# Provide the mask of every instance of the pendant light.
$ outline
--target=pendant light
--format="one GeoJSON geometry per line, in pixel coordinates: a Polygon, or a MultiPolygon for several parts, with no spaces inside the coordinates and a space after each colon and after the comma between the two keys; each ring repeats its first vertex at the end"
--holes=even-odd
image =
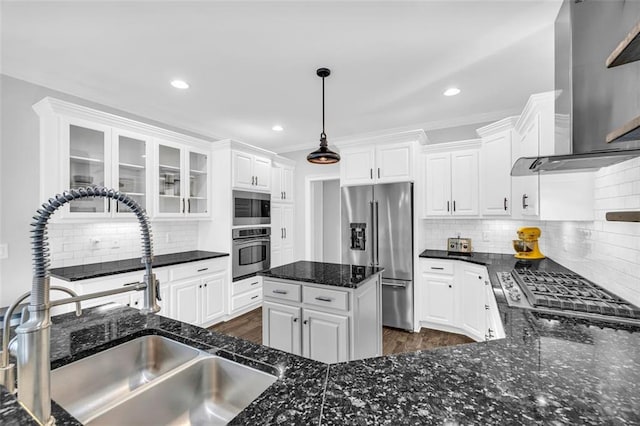
{"type": "Polygon", "coordinates": [[[327,68],[319,68],[316,72],[318,76],[322,78],[322,132],[320,138],[320,148],[306,156],[308,161],[315,164],[331,164],[336,163],[340,160],[340,156],[338,153],[331,151],[328,147],[325,131],[324,126],[325,128],[324,97],[324,79],[330,75],[330,70],[327,68]]]}

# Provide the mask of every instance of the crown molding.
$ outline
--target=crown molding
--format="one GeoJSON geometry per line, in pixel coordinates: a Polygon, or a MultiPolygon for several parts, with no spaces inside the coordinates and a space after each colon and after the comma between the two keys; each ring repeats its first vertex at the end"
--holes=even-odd
{"type": "Polygon", "coordinates": [[[553,106],[556,98],[559,94],[559,92],[553,91],[549,91],[531,95],[528,100],[515,126],[516,130],[521,131],[529,122],[536,112],[549,104],[553,106]]]}
{"type": "Polygon", "coordinates": [[[485,137],[504,131],[514,129],[517,122],[520,116],[511,116],[490,124],[477,129],[476,131],[480,137],[485,137]]]}
{"type": "Polygon", "coordinates": [[[477,149],[481,148],[482,140],[478,138],[476,139],[472,139],[450,142],[440,143],[436,144],[426,145],[422,147],[422,152],[427,153],[440,152],[444,152],[467,149],[477,149]]]}

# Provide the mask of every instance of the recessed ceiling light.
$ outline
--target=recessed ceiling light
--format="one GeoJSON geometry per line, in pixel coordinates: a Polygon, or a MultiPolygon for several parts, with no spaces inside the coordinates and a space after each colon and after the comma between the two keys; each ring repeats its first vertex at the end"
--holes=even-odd
{"type": "Polygon", "coordinates": [[[459,94],[461,90],[455,87],[450,87],[452,88],[448,88],[443,94],[446,96],[454,96],[459,94]]]}
{"type": "Polygon", "coordinates": [[[176,88],[181,89],[185,89],[189,88],[189,84],[182,80],[173,80],[172,82],[171,80],[171,85],[176,88]]]}
{"type": "Polygon", "coordinates": [[[272,128],[273,132],[274,131],[280,132],[283,131],[283,127],[280,125],[274,125],[272,128]]]}

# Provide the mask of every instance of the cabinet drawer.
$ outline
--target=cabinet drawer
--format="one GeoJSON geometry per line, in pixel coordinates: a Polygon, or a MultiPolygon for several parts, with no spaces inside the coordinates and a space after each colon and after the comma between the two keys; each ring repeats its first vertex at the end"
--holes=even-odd
{"type": "Polygon", "coordinates": [[[261,288],[262,284],[262,277],[257,276],[251,278],[238,281],[232,283],[232,295],[238,295],[247,291],[256,289],[261,288]]]}
{"type": "Polygon", "coordinates": [[[303,287],[303,302],[306,304],[324,307],[327,307],[340,310],[348,310],[348,293],[341,291],[334,290],[315,287],[303,287]]]}
{"type": "Polygon", "coordinates": [[[177,281],[186,278],[201,276],[225,269],[224,261],[209,261],[205,262],[191,262],[183,265],[172,267],[170,269],[170,281],[177,281]]]}
{"type": "Polygon", "coordinates": [[[238,310],[261,301],[262,299],[262,289],[259,288],[242,294],[231,298],[231,310],[234,311],[238,310]]]}
{"type": "Polygon", "coordinates": [[[442,260],[423,260],[422,268],[424,273],[431,273],[453,275],[454,273],[454,265],[452,261],[442,260]]]}
{"type": "Polygon", "coordinates": [[[263,285],[265,297],[287,300],[297,302],[301,301],[300,290],[300,285],[296,284],[287,283],[270,281],[264,281],[263,285]]]}

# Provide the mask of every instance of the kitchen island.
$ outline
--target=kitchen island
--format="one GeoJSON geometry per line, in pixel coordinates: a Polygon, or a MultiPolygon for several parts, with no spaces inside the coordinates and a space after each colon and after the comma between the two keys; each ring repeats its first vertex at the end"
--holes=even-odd
{"type": "MultiPolygon", "coordinates": [[[[588,320],[579,320],[564,316],[547,316],[507,305],[495,272],[513,269],[516,261],[511,255],[475,253],[472,257],[449,258],[487,265],[507,337],[499,340],[380,357],[329,365],[155,315],[145,315],[134,309],[112,305],[89,309],[79,318],[69,314],[53,318],[52,339],[53,368],[87,356],[119,342],[146,334],[159,334],[197,347],[211,350],[222,349],[275,366],[280,370],[279,380],[236,417],[230,424],[320,424],[324,425],[365,424],[435,424],[450,423],[473,424],[640,424],[640,328],[588,320]]],[[[0,395],[0,424],[29,424],[29,417],[4,390],[0,395]]],[[[536,264],[542,270],[563,272],[568,270],[548,258],[536,264]]],[[[54,414],[59,424],[76,424],[73,418],[54,405],[54,414]]],[[[422,257],[447,257],[446,252],[428,251],[422,257]]]]}
{"type": "Polygon", "coordinates": [[[382,355],[382,334],[381,273],[384,268],[319,262],[299,261],[270,269],[259,273],[263,278],[262,344],[291,353],[327,363],[333,363],[373,357],[382,355]]]}

